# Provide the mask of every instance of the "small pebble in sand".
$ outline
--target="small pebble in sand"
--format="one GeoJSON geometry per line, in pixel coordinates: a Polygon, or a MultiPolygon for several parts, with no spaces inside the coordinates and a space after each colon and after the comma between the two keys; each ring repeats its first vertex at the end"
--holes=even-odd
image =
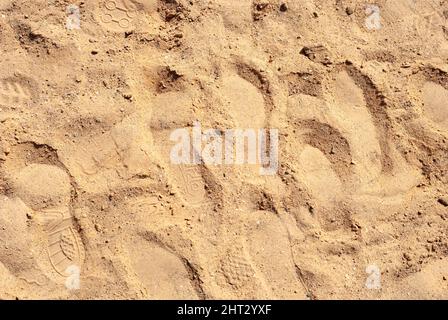
{"type": "Polygon", "coordinates": [[[282,3],[280,6],[280,8],[279,8],[281,12],[286,12],[288,9],[288,7],[286,3],[282,3]]]}
{"type": "Polygon", "coordinates": [[[444,197],[440,197],[438,200],[438,202],[442,205],[446,207],[448,207],[448,199],[444,197]]]}

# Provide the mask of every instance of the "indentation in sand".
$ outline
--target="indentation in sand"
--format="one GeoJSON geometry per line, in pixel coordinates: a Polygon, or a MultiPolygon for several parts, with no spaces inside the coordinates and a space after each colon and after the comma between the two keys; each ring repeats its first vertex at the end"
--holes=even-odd
{"type": "Polygon", "coordinates": [[[167,299],[187,299],[198,298],[190,281],[190,277],[184,264],[180,258],[159,245],[154,243],[142,240],[136,240],[129,244],[128,248],[132,266],[137,276],[148,294],[148,298],[167,299]]]}
{"type": "Polygon", "coordinates": [[[423,91],[424,113],[426,117],[444,129],[448,129],[448,92],[445,88],[438,84],[431,82],[426,82],[423,87],[423,91]]]}

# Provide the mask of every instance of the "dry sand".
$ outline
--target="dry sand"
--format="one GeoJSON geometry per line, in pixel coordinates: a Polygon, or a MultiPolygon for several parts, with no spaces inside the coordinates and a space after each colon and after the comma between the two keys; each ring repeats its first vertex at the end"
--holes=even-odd
{"type": "Polygon", "coordinates": [[[365,10],[369,3],[358,0],[139,0],[94,1],[42,0],[0,0],[0,299],[261,299],[448,299],[448,0],[375,0],[381,24],[376,28],[375,12],[365,10]],[[279,174],[262,177],[255,165],[173,165],[169,158],[171,131],[190,126],[198,120],[204,128],[278,128],[280,133],[279,174]],[[80,29],[67,29],[67,6],[74,3],[80,10],[80,29]],[[79,289],[66,282],[79,270],[79,289]]]}

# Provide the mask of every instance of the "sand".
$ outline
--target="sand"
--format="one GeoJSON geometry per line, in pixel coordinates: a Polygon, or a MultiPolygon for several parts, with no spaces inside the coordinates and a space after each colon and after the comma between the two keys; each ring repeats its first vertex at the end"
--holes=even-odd
{"type": "Polygon", "coordinates": [[[89,1],[49,0],[0,0],[0,299],[448,299],[448,0],[376,0],[374,4],[351,0],[93,0],[89,1]],[[170,157],[170,134],[178,128],[191,128],[197,122],[204,129],[279,129],[279,167],[274,175],[260,175],[260,164],[174,164],[170,157]]]}

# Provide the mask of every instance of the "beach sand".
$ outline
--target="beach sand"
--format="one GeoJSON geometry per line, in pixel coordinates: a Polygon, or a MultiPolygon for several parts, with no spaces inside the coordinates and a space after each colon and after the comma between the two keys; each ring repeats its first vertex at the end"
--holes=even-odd
{"type": "Polygon", "coordinates": [[[58,0],[0,0],[0,299],[448,299],[448,1],[375,0],[375,4],[352,0],[102,0],[80,1],[58,0]],[[258,164],[174,164],[170,158],[170,134],[178,128],[189,128],[200,122],[202,129],[277,129],[279,133],[278,170],[275,175],[261,175],[258,164]]]}

